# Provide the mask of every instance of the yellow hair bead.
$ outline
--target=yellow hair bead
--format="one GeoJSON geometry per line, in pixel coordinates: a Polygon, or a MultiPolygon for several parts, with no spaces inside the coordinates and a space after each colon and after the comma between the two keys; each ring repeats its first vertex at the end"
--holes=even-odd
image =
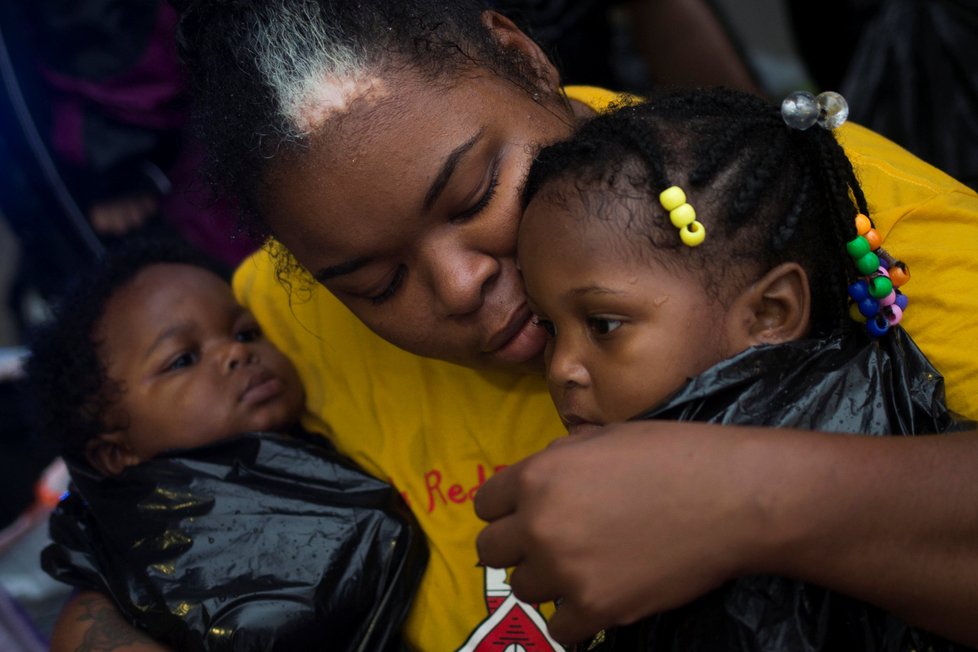
{"type": "Polygon", "coordinates": [[[866,323],[867,320],[865,316],[860,312],[858,304],[851,302],[849,308],[850,318],[855,321],[861,323],[866,323]]]}
{"type": "Polygon", "coordinates": [[[694,220],[694,221],[680,229],[680,238],[685,245],[691,247],[695,247],[699,245],[704,241],[706,233],[705,227],[699,222],[694,220]]]}
{"type": "Polygon", "coordinates": [[[660,193],[659,199],[661,204],[666,211],[671,211],[687,202],[685,192],[679,186],[671,186],[660,193]]]}
{"type": "Polygon", "coordinates": [[[670,221],[675,228],[680,229],[695,221],[696,217],[696,213],[693,207],[687,203],[683,203],[669,212],[670,221]]]}
{"type": "Polygon", "coordinates": [[[855,226],[858,235],[864,235],[872,228],[872,224],[868,217],[860,213],[856,215],[855,220],[855,226]]]}

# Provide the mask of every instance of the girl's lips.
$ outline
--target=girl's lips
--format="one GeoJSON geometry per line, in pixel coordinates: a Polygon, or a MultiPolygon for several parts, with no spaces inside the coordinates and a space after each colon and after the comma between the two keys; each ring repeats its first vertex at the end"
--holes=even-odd
{"type": "Polygon", "coordinates": [[[602,427],[602,425],[588,422],[581,422],[568,427],[568,435],[572,436],[577,435],[585,434],[596,431],[602,427]]]}
{"type": "Polygon", "coordinates": [[[547,335],[545,331],[534,323],[532,316],[528,316],[522,326],[505,343],[489,353],[496,359],[508,363],[522,363],[535,359],[541,355],[546,345],[547,335]]]}
{"type": "Polygon", "coordinates": [[[568,435],[577,435],[592,432],[602,427],[603,424],[596,423],[588,421],[574,414],[561,415],[561,419],[568,431],[568,435]]]}
{"type": "Polygon", "coordinates": [[[272,376],[268,376],[250,385],[241,396],[240,400],[243,404],[250,405],[257,405],[265,402],[281,394],[284,389],[284,383],[279,378],[272,376]]]}

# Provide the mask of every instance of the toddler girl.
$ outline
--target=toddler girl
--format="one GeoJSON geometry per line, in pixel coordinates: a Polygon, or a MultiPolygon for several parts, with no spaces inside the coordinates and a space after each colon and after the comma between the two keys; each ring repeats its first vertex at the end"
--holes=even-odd
{"type": "MultiPolygon", "coordinates": [[[[635,417],[791,427],[877,435],[939,433],[955,426],[943,402],[943,381],[899,326],[907,301],[901,289],[909,279],[908,267],[882,248],[853,169],[829,129],[844,120],[844,100],[833,94],[793,96],[783,112],[755,97],[722,90],[689,92],[623,108],[588,122],[569,140],[544,148],[533,164],[525,190],[526,211],[519,232],[518,259],[532,309],[549,336],[545,354],[549,391],[571,435],[635,417]]],[[[876,608],[810,584],[781,577],[753,576],[739,579],[686,606],[599,637],[589,649],[874,650],[951,649],[952,645],[915,629],[876,608]]]]}

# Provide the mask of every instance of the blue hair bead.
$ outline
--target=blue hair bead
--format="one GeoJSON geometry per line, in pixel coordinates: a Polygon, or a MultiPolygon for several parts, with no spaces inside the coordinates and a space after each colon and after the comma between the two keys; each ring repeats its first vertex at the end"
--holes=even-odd
{"type": "Polygon", "coordinates": [[[866,280],[861,279],[849,285],[848,294],[853,301],[858,303],[869,296],[869,288],[866,280]]]}
{"type": "Polygon", "coordinates": [[[902,294],[898,289],[896,292],[897,294],[895,302],[896,305],[899,306],[902,311],[906,311],[908,303],[908,299],[906,295],[902,294]]]}
{"type": "Polygon", "coordinates": [[[858,309],[861,314],[868,319],[877,315],[879,311],[879,302],[871,297],[867,297],[857,302],[858,309]]]}
{"type": "Polygon", "coordinates": [[[884,335],[889,328],[889,323],[885,317],[879,314],[876,318],[867,321],[866,326],[869,335],[874,338],[878,338],[884,335]]]}

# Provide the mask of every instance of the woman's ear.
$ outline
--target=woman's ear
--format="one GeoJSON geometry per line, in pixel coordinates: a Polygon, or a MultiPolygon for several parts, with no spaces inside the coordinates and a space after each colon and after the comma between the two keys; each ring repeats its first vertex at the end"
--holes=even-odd
{"type": "Polygon", "coordinates": [[[487,28],[503,49],[515,48],[522,54],[536,76],[537,80],[542,84],[541,90],[551,93],[559,92],[560,85],[560,76],[557,68],[536,42],[525,33],[509,18],[493,10],[485,10],[482,15],[482,20],[487,28]]]}
{"type": "Polygon", "coordinates": [[[811,295],[806,272],[799,264],[791,262],[778,265],[744,290],[731,307],[731,327],[735,330],[731,338],[744,348],[759,344],[774,344],[800,339],[808,333],[811,307],[811,295]]]}
{"type": "Polygon", "coordinates": [[[100,434],[88,441],[85,447],[85,456],[90,465],[104,475],[109,476],[119,475],[126,467],[136,465],[142,461],[132,450],[123,431],[115,431],[100,434]]]}

